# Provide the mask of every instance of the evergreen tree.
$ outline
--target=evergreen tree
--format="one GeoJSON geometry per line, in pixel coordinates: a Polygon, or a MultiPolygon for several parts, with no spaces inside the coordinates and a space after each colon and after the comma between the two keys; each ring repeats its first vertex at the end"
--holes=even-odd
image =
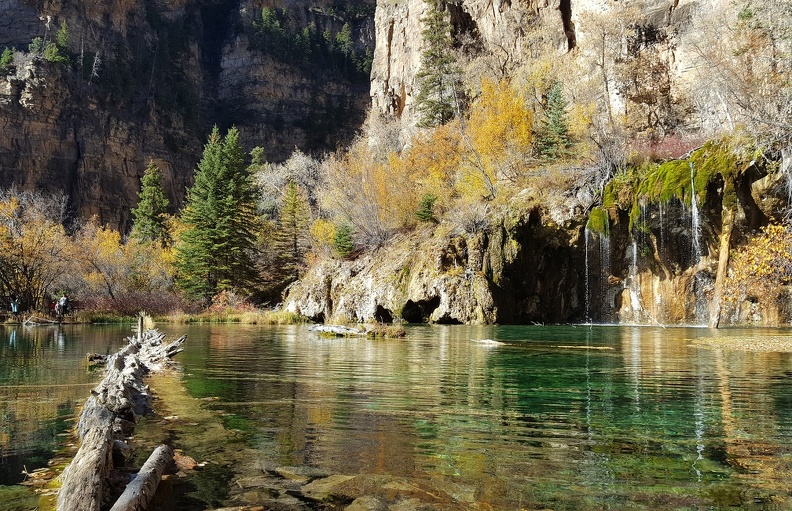
{"type": "Polygon", "coordinates": [[[334,246],[339,256],[344,259],[350,256],[354,248],[354,244],[352,238],[352,228],[349,224],[345,223],[336,227],[336,231],[334,237],[334,246]]]}
{"type": "Polygon", "coordinates": [[[171,239],[166,225],[169,202],[162,187],[160,170],[154,163],[150,161],[141,180],[141,189],[138,195],[139,199],[137,207],[132,209],[134,220],[131,237],[136,240],[143,242],[159,242],[163,248],[170,243],[171,239]]]}
{"type": "Polygon", "coordinates": [[[558,81],[553,84],[548,92],[543,121],[537,137],[537,148],[540,156],[547,159],[554,159],[566,156],[571,143],[568,132],[567,102],[563,95],[562,84],[558,81]]]}
{"type": "Polygon", "coordinates": [[[244,155],[239,140],[238,129],[232,128],[223,139],[216,126],[210,136],[197,170],[193,187],[188,190],[187,203],[181,217],[186,227],[176,248],[177,283],[188,296],[207,300],[222,290],[246,290],[253,284],[255,277],[252,255],[254,251],[256,216],[256,193],[251,173],[244,164],[244,155]]]}
{"type": "Polygon", "coordinates": [[[13,49],[6,47],[0,56],[0,75],[10,74],[9,73],[13,65],[14,59],[13,49]]]}
{"type": "Polygon", "coordinates": [[[457,113],[461,91],[461,71],[452,52],[453,40],[451,35],[452,27],[439,0],[427,0],[429,9],[426,17],[421,20],[425,26],[422,32],[424,44],[421,67],[416,75],[418,90],[416,102],[420,116],[419,127],[434,127],[442,125],[454,118],[457,113]]]}
{"type": "Polygon", "coordinates": [[[308,205],[304,193],[291,179],[286,187],[279,212],[278,227],[273,243],[280,270],[288,281],[298,280],[299,276],[299,269],[308,246],[308,205]]]}
{"type": "Polygon", "coordinates": [[[421,199],[418,210],[416,211],[416,215],[418,219],[424,222],[436,222],[433,209],[437,198],[434,194],[429,193],[424,195],[421,199]]]}

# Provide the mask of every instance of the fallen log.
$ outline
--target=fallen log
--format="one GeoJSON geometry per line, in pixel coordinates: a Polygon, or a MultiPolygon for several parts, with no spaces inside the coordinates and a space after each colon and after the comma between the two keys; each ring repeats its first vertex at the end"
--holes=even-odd
{"type": "MultiPolygon", "coordinates": [[[[73,460],[61,475],[62,485],[58,495],[57,511],[98,511],[111,503],[114,489],[110,483],[114,466],[114,450],[118,451],[115,459],[126,459],[125,440],[133,431],[137,418],[152,411],[149,390],[142,379],[147,372],[161,370],[171,357],[180,352],[186,335],[170,343],[162,343],[165,335],[155,330],[150,330],[129,339],[129,343],[113,355],[107,357],[104,377],[91,392],[83,407],[76,429],[80,446],[73,460]]],[[[157,448],[153,467],[141,469],[143,477],[139,493],[153,494],[169,461],[173,459],[172,448],[157,448]]],[[[135,500],[135,507],[121,508],[142,510],[149,500],[135,500]]]]}
{"type": "Polygon", "coordinates": [[[174,454],[172,447],[165,445],[160,445],[149,457],[134,480],[128,484],[123,493],[109,511],[136,511],[146,509],[156,491],[158,485],[167,466],[173,458],[174,454]]]}

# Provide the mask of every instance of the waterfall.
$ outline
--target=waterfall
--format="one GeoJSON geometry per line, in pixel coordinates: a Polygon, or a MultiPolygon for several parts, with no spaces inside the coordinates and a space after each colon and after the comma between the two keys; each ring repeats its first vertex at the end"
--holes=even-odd
{"type": "Polygon", "coordinates": [[[590,284],[589,279],[590,279],[589,256],[589,231],[587,227],[584,231],[585,262],[585,313],[584,320],[587,325],[592,323],[590,311],[590,284]]]}
{"type": "Polygon", "coordinates": [[[599,287],[602,306],[600,311],[603,315],[607,315],[611,314],[614,303],[611,296],[609,296],[610,289],[609,278],[611,274],[611,257],[610,236],[603,234],[599,235],[600,261],[600,285],[599,287]]]}
{"type": "Polygon", "coordinates": [[[642,309],[640,287],[638,280],[638,273],[637,262],[638,258],[637,241],[633,239],[632,244],[632,256],[630,266],[628,282],[628,289],[630,297],[630,304],[634,322],[640,322],[641,318],[640,318],[642,309]]]}
{"type": "Polygon", "coordinates": [[[697,265],[702,255],[700,243],[701,231],[699,211],[697,201],[697,197],[695,187],[695,171],[693,162],[689,163],[691,175],[691,217],[692,257],[693,255],[694,264],[697,265]]]}
{"type": "Polygon", "coordinates": [[[658,205],[659,213],[659,223],[660,237],[659,242],[658,251],[661,257],[663,257],[663,251],[665,247],[665,231],[663,213],[663,203],[659,201],[658,205]]]}

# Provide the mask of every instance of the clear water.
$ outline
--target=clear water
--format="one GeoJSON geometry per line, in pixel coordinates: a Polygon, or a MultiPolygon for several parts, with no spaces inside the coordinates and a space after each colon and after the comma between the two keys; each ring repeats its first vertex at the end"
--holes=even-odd
{"type": "Polygon", "coordinates": [[[85,359],[88,352],[110,353],[123,345],[124,336],[129,334],[129,327],[98,327],[50,326],[24,327],[1,326],[0,331],[0,485],[15,484],[23,480],[22,470],[32,471],[45,465],[59,445],[59,435],[72,427],[77,403],[83,401],[99,378],[98,373],[89,371],[85,359]]]}
{"type": "MultiPolygon", "coordinates": [[[[217,399],[202,402],[221,416],[230,440],[192,456],[227,462],[232,471],[245,469],[238,456],[252,457],[261,464],[308,465],[343,474],[386,474],[424,479],[472,496],[482,509],[653,509],[792,509],[792,354],[730,351],[697,346],[696,339],[717,336],[742,339],[790,336],[786,330],[725,330],[713,334],[705,329],[629,327],[517,327],[409,326],[406,340],[325,339],[303,327],[167,326],[168,333],[189,333],[185,351],[178,356],[185,369],[183,382],[192,397],[217,399]],[[501,345],[477,342],[486,339],[500,341],[501,345]]],[[[52,432],[48,422],[71,403],[66,396],[52,399],[52,411],[22,425],[32,445],[52,432]]],[[[61,366],[63,354],[51,348],[43,356],[26,358],[29,371],[55,372],[32,369],[38,365],[61,366]]],[[[6,345],[0,379],[6,408],[8,359],[6,345]]],[[[76,371],[65,371],[53,381],[61,381],[73,372],[86,374],[75,356],[76,371]]],[[[0,442],[4,453],[17,448],[2,435],[0,442]]],[[[74,353],[102,350],[75,346],[74,353]]],[[[11,424],[3,417],[2,432],[11,424]]],[[[78,397],[88,389],[76,387],[78,397]]],[[[85,328],[86,343],[93,334],[85,328]]]]}

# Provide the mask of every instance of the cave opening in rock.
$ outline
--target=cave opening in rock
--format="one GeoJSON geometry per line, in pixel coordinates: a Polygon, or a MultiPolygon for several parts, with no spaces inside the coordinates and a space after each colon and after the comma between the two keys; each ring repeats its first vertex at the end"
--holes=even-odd
{"type": "Polygon", "coordinates": [[[463,324],[462,322],[455,318],[454,318],[447,315],[437,319],[436,323],[439,324],[454,325],[458,325],[463,324]]]}
{"type": "Polygon", "coordinates": [[[428,300],[420,300],[416,302],[409,300],[406,302],[402,310],[402,319],[410,323],[424,323],[428,322],[431,315],[440,303],[440,297],[434,297],[428,300]]]}
{"type": "Polygon", "coordinates": [[[382,323],[393,323],[393,315],[391,311],[385,308],[380,305],[378,305],[376,310],[374,316],[375,321],[382,323]]]}
{"type": "Polygon", "coordinates": [[[568,50],[573,50],[576,46],[576,36],[574,24],[572,20],[572,13],[571,0],[560,0],[559,8],[561,15],[564,33],[566,37],[568,50]]]}

